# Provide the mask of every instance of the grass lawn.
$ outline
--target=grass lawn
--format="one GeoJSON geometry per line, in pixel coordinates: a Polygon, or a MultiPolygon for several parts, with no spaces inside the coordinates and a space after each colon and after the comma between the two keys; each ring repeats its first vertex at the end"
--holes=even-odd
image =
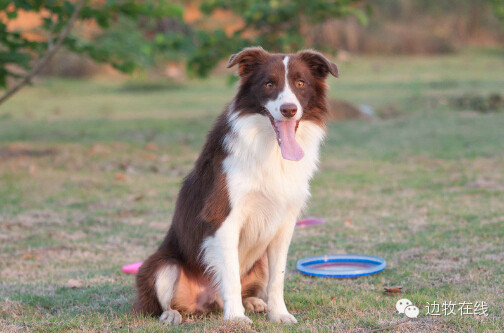
{"type": "MultiPolygon", "coordinates": [[[[207,316],[184,316],[184,324],[173,331],[368,331],[406,320],[394,307],[399,298],[408,298],[421,309],[419,317],[397,325],[391,330],[417,332],[499,332],[504,325],[504,112],[483,113],[450,108],[449,99],[463,93],[504,93],[504,51],[469,50],[456,55],[422,58],[358,57],[340,65],[341,79],[330,79],[331,96],[373,106],[378,110],[392,106],[398,110],[396,117],[372,121],[348,121],[329,124],[328,136],[322,151],[320,171],[312,181],[312,199],[305,215],[326,218],[326,225],[296,230],[289,253],[286,280],[286,303],[300,323],[292,327],[270,324],[264,314],[250,314],[253,326],[239,326],[222,323],[222,312],[207,316]],[[358,253],[382,256],[389,262],[385,271],[377,275],[352,279],[311,278],[295,271],[295,262],[303,257],[329,253],[358,253]],[[459,315],[459,302],[487,302],[487,315],[459,315]],[[455,314],[435,316],[427,315],[427,303],[455,302],[455,314]],[[384,287],[402,285],[402,294],[385,294],[384,287]]],[[[0,331],[164,331],[168,328],[153,318],[134,317],[129,313],[134,294],[134,277],[121,273],[121,265],[142,260],[154,250],[169,226],[180,182],[191,168],[214,118],[234,94],[234,87],[226,85],[227,76],[215,76],[208,80],[190,81],[181,86],[95,79],[87,80],[46,79],[20,93],[0,108],[0,331]],[[82,288],[71,289],[64,286],[70,278],[82,282],[82,288]]]]}

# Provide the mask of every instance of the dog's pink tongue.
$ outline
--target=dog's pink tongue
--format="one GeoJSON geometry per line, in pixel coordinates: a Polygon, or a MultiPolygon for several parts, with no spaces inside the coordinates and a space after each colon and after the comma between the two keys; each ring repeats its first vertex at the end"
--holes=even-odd
{"type": "Polygon", "coordinates": [[[281,121],[276,123],[280,134],[280,146],[282,155],[284,159],[295,161],[298,161],[302,159],[304,155],[304,152],[297,142],[295,138],[296,127],[296,123],[295,119],[290,121],[281,121]]]}

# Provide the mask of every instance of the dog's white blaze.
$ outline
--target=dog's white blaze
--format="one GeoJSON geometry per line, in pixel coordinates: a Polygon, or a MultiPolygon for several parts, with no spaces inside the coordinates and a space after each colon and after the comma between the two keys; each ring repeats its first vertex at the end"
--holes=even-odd
{"type": "Polygon", "coordinates": [[[214,235],[206,239],[202,245],[202,258],[205,263],[215,274],[216,283],[220,285],[225,303],[225,317],[242,316],[240,277],[244,276],[268,248],[274,245],[279,251],[270,258],[270,252],[276,251],[268,251],[268,260],[278,261],[280,266],[275,268],[270,267],[270,284],[267,289],[273,297],[268,299],[269,310],[276,315],[289,315],[283,301],[283,276],[285,260],[296,219],[309,197],[309,181],[317,167],[320,144],[326,132],[319,126],[309,121],[300,122],[296,135],[297,140],[306,155],[302,160],[296,162],[283,159],[276,139],[276,135],[268,118],[262,115],[255,114],[230,119],[231,129],[223,141],[229,154],[223,162],[223,168],[225,172],[231,207],[231,213],[214,235]],[[224,267],[224,263],[235,267],[224,267]]]}
{"type": "Polygon", "coordinates": [[[301,119],[303,112],[302,107],[298,99],[292,90],[289,83],[288,78],[288,66],[289,58],[287,55],[283,60],[285,72],[285,84],[283,89],[278,95],[276,99],[268,101],[265,105],[266,108],[275,119],[280,121],[286,119],[281,113],[280,108],[282,104],[289,103],[294,103],[297,107],[297,112],[292,119],[297,120],[301,119]]]}

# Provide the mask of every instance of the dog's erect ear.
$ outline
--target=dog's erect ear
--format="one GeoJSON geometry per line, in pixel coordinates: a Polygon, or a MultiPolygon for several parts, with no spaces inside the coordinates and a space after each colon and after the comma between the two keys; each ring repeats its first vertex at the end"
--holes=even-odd
{"type": "Polygon", "coordinates": [[[335,77],[339,77],[338,69],[336,65],[330,61],[320,53],[315,51],[302,51],[297,54],[302,60],[306,62],[313,74],[317,77],[323,78],[327,77],[328,73],[332,74],[335,77]]]}
{"type": "Polygon", "coordinates": [[[252,72],[254,65],[263,62],[267,58],[268,54],[265,50],[260,47],[250,47],[242,50],[241,52],[231,55],[228,62],[225,68],[230,68],[237,64],[239,64],[238,72],[240,76],[245,76],[252,72]]]}

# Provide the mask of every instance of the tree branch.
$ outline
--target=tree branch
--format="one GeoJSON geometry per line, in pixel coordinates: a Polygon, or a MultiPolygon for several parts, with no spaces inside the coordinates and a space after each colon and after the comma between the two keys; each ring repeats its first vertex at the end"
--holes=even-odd
{"type": "Polygon", "coordinates": [[[5,93],[0,99],[0,105],[13,95],[24,86],[35,76],[44,68],[61,46],[63,42],[69,34],[78,16],[85,4],[87,0],[81,0],[77,5],[74,10],[71,16],[63,30],[60,33],[56,42],[53,46],[49,48],[46,54],[41,58],[38,61],[31,71],[27,73],[25,77],[19,82],[5,93]]]}

